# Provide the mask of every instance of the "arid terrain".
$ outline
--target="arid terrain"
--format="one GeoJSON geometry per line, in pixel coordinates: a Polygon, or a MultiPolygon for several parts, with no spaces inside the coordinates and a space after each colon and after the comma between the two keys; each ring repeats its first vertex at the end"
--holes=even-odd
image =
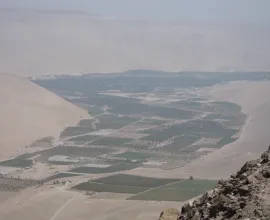
{"type": "Polygon", "coordinates": [[[25,151],[25,147],[29,145],[33,142],[39,139],[50,136],[57,136],[65,126],[76,124],[78,120],[90,118],[87,112],[71,104],[52,93],[38,86],[26,79],[13,75],[0,73],[0,99],[1,103],[0,114],[0,144],[1,148],[0,155],[0,160],[2,160],[9,156],[13,156],[21,154],[25,151]]]}
{"type": "Polygon", "coordinates": [[[12,9],[0,9],[0,26],[1,30],[0,37],[0,65],[2,71],[28,76],[93,73],[110,73],[121,72],[132,69],[149,69],[169,71],[211,71],[215,72],[269,70],[270,45],[269,40],[270,36],[269,25],[220,25],[210,24],[204,25],[179,22],[153,22],[116,19],[78,12],[12,9]]]}
{"type": "MultiPolygon", "coordinates": [[[[22,148],[28,146],[22,152],[15,151],[9,158],[5,153],[0,163],[0,218],[12,220],[23,219],[58,220],[71,219],[92,220],[127,219],[157,219],[161,211],[167,208],[180,208],[183,203],[213,188],[219,178],[224,178],[234,172],[247,160],[257,158],[270,143],[268,114],[270,106],[270,100],[266,94],[270,94],[269,74],[265,73],[226,73],[219,75],[208,73],[177,73],[173,74],[151,71],[133,71],[122,74],[71,76],[37,79],[30,81],[10,75],[1,75],[5,86],[13,84],[20,96],[17,103],[21,102],[21,97],[25,97],[24,103],[33,104],[24,111],[18,111],[11,102],[4,114],[12,113],[23,124],[30,121],[29,127],[9,133],[17,136],[24,131],[27,142],[21,141],[22,148]],[[41,113],[34,106],[46,105],[41,113]],[[44,130],[52,126],[52,131],[44,130]],[[39,126],[46,127],[42,131],[39,126]]],[[[3,86],[0,94],[7,94],[8,89],[3,86]]],[[[10,100],[17,100],[14,91],[10,100]]],[[[14,142],[13,149],[17,149],[14,142]]]]}

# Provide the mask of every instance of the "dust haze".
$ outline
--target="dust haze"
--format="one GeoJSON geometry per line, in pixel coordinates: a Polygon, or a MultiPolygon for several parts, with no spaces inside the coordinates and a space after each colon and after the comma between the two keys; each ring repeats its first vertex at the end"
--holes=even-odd
{"type": "Polygon", "coordinates": [[[268,25],[209,25],[187,24],[179,22],[169,22],[126,20],[100,16],[95,16],[88,13],[58,11],[11,9],[1,9],[0,14],[0,25],[1,29],[0,38],[0,63],[2,71],[14,73],[26,76],[70,74],[120,72],[132,69],[151,69],[167,71],[240,71],[269,70],[270,44],[269,45],[270,29],[268,25]]]}
{"type": "Polygon", "coordinates": [[[0,0],[0,196],[0,219],[16,220],[21,219],[58,220],[81,219],[106,220],[119,219],[155,220],[165,208],[181,209],[182,204],[212,189],[220,178],[227,178],[247,160],[256,159],[270,144],[270,111],[270,25],[269,2],[265,0],[206,0],[202,1],[190,0],[75,0],[0,0]]]}

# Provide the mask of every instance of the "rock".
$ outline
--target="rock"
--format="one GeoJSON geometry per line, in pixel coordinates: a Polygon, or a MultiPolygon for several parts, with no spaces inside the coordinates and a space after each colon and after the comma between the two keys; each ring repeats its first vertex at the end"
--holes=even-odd
{"type": "Polygon", "coordinates": [[[227,183],[229,184],[225,184],[223,191],[223,192],[225,195],[230,194],[231,194],[234,188],[233,184],[227,183]]]}
{"type": "Polygon", "coordinates": [[[262,173],[263,177],[268,178],[270,178],[270,170],[263,170],[262,173]]]}
{"type": "Polygon", "coordinates": [[[261,210],[255,209],[254,212],[255,215],[259,217],[262,217],[263,215],[261,210]]]}
{"type": "Polygon", "coordinates": [[[252,160],[247,162],[246,162],[242,168],[240,169],[239,174],[240,175],[244,173],[245,172],[246,172],[251,168],[257,166],[258,161],[256,160],[252,160]]]}
{"type": "Polygon", "coordinates": [[[270,157],[270,152],[268,151],[269,152],[265,152],[261,155],[262,163],[267,163],[269,161],[270,157]]]}
{"type": "Polygon", "coordinates": [[[182,207],[181,213],[182,211],[182,213],[186,213],[190,211],[191,209],[191,207],[189,203],[187,204],[183,206],[182,207]]]}
{"type": "Polygon", "coordinates": [[[241,174],[240,178],[243,179],[247,177],[247,175],[248,174],[244,173],[242,174],[241,174]]]}
{"type": "Polygon", "coordinates": [[[159,220],[177,220],[179,218],[180,214],[180,213],[177,209],[171,208],[164,210],[160,215],[159,220]]]}
{"type": "Polygon", "coordinates": [[[252,184],[252,183],[256,182],[256,179],[254,175],[249,175],[247,178],[247,180],[248,184],[252,184]]]}
{"type": "Polygon", "coordinates": [[[215,206],[211,206],[209,209],[209,217],[212,218],[216,218],[217,216],[218,211],[218,207],[214,205],[215,206]]]}
{"type": "Polygon", "coordinates": [[[205,203],[206,203],[206,202],[208,198],[208,192],[205,192],[200,199],[200,204],[205,203]]]}
{"type": "Polygon", "coordinates": [[[227,197],[234,201],[237,201],[239,199],[237,197],[229,194],[228,196],[227,194],[227,197]]]}
{"type": "Polygon", "coordinates": [[[242,201],[239,203],[240,208],[242,209],[246,206],[246,202],[242,201]]]}
{"type": "Polygon", "coordinates": [[[236,177],[236,174],[232,174],[231,177],[233,179],[237,178],[236,177]]]}
{"type": "Polygon", "coordinates": [[[247,185],[243,185],[245,186],[242,186],[238,188],[238,193],[239,191],[240,196],[246,196],[249,192],[249,187],[247,185]]]}

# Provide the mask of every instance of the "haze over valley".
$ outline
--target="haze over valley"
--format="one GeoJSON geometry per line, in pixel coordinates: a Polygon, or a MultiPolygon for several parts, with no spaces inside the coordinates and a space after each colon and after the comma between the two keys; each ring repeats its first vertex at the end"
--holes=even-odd
{"type": "Polygon", "coordinates": [[[204,24],[188,22],[171,22],[128,20],[115,18],[110,19],[102,16],[96,16],[89,13],[57,11],[13,9],[0,9],[0,24],[1,28],[0,39],[0,63],[2,71],[27,76],[92,73],[104,73],[121,72],[133,69],[152,69],[172,72],[185,71],[212,71],[216,72],[233,71],[266,71],[270,69],[269,59],[270,55],[270,47],[269,43],[270,33],[269,25],[248,25],[244,24],[234,25],[228,25],[204,24]]]}
{"type": "MultiPolygon", "coordinates": [[[[270,17],[263,14],[268,7],[267,3],[259,6],[251,1],[243,2],[205,0],[204,4],[197,2],[199,10],[189,3],[196,1],[174,0],[166,1],[156,0],[132,1],[114,0],[86,1],[82,0],[36,1],[3,0],[0,5],[0,219],[17,220],[37,219],[42,220],[123,220],[127,219],[157,220],[162,210],[174,207],[177,214],[184,203],[192,201],[199,196],[213,189],[220,179],[230,178],[231,182],[243,176],[229,178],[246,161],[257,159],[270,143],[270,97],[270,41],[270,17]]],[[[261,171],[267,164],[256,164],[261,171]]]]}

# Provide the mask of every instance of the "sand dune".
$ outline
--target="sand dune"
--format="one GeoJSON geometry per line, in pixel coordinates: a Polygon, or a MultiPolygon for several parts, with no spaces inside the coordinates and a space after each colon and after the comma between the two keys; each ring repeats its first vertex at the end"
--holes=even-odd
{"type": "Polygon", "coordinates": [[[19,73],[26,76],[53,74],[75,74],[82,73],[119,72],[131,69],[154,69],[168,71],[192,70],[197,71],[260,70],[270,70],[269,60],[270,54],[270,29],[266,26],[219,26],[136,21],[126,21],[97,17],[84,13],[68,13],[28,10],[9,10],[1,9],[0,14],[0,61],[1,69],[7,72],[19,73]]]}
{"type": "Polygon", "coordinates": [[[0,101],[1,105],[0,112],[0,159],[6,156],[13,154],[17,150],[24,147],[29,144],[38,139],[47,136],[53,136],[58,135],[62,128],[68,125],[77,123],[80,119],[89,117],[87,112],[75,106],[52,93],[23,78],[12,75],[0,73],[0,101]]]}

